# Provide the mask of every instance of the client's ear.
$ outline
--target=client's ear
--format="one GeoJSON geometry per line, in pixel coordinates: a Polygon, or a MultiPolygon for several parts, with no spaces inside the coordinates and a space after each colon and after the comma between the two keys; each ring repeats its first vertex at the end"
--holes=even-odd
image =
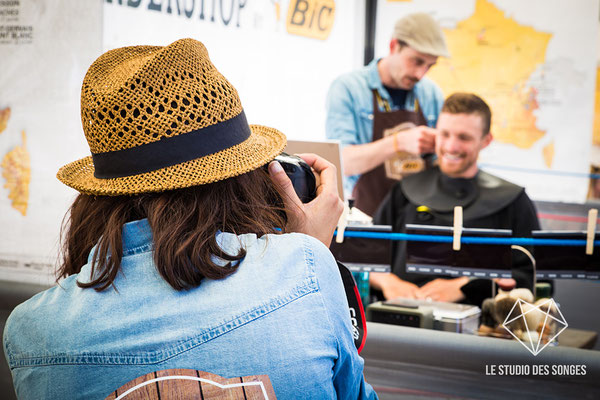
{"type": "Polygon", "coordinates": [[[489,132],[482,138],[482,142],[480,150],[481,150],[487,147],[493,140],[493,136],[491,132],[489,132]]]}

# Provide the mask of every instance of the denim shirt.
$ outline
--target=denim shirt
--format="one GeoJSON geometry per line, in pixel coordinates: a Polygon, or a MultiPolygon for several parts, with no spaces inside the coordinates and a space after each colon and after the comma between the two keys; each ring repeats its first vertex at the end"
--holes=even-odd
{"type": "Polygon", "coordinates": [[[75,282],[89,280],[91,270],[88,261],[79,274],[70,276],[57,286],[39,294],[17,307],[7,320],[3,341],[16,392],[20,399],[60,399],[83,398],[102,399],[129,381],[153,371],[175,368],[196,369],[227,377],[268,374],[277,398],[362,399],[378,398],[363,376],[363,360],[358,356],[352,337],[348,307],[338,269],[331,253],[320,241],[303,234],[264,235],[260,238],[253,234],[236,235],[220,232],[216,238],[223,249],[232,255],[243,245],[247,253],[235,273],[222,280],[203,280],[199,287],[176,292],[159,276],[152,258],[152,234],[146,219],[124,225],[124,253],[121,270],[114,282],[115,287],[99,292],[78,287],[75,282]]]}
{"type": "MultiPolygon", "coordinates": [[[[358,70],[340,76],[332,83],[329,89],[326,102],[327,111],[326,124],[326,138],[340,140],[341,146],[371,143],[373,135],[372,129],[373,117],[373,100],[372,89],[377,89],[382,98],[393,104],[389,94],[382,84],[377,67],[378,60],[373,60],[370,64],[358,70]]],[[[418,99],[420,107],[427,121],[428,126],[435,127],[444,101],[443,95],[440,88],[432,81],[424,76],[407,95],[405,105],[402,109],[414,111],[415,99],[418,99]]],[[[359,175],[344,176],[344,191],[350,195],[359,175]]],[[[392,110],[400,109],[397,107],[392,110]]]]}

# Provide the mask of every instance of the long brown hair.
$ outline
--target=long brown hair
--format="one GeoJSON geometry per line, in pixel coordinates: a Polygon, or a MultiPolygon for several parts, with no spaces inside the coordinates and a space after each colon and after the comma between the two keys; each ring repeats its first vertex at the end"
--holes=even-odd
{"type": "Polygon", "coordinates": [[[269,233],[285,233],[285,211],[281,197],[268,174],[262,167],[248,173],[211,184],[157,193],[150,193],[131,196],[95,196],[80,194],[75,200],[66,216],[61,230],[62,258],[58,271],[58,279],[78,273],[86,263],[93,246],[97,244],[91,262],[91,281],[86,283],[78,282],[79,286],[85,288],[93,287],[99,292],[111,286],[119,270],[123,253],[122,236],[123,223],[147,217],[153,236],[153,258],[159,274],[176,290],[198,286],[203,278],[221,279],[235,272],[239,261],[247,255],[245,249],[241,247],[237,254],[227,254],[217,244],[215,234],[219,231],[237,234],[254,233],[260,236],[269,233]],[[216,264],[213,260],[213,255],[227,262],[225,266],[216,264]]]}

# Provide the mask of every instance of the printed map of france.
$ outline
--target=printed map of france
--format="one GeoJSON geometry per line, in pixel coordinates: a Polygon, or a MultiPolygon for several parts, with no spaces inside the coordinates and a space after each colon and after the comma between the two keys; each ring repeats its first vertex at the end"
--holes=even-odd
{"type": "MultiPolygon", "coordinates": [[[[483,97],[492,109],[492,132],[497,142],[508,143],[523,149],[529,149],[547,133],[537,128],[534,111],[539,108],[537,100],[537,89],[527,83],[531,76],[538,67],[546,61],[546,50],[552,34],[538,31],[531,27],[522,25],[505,16],[504,12],[486,0],[476,0],[474,13],[468,18],[457,23],[456,28],[444,30],[451,55],[449,59],[441,58],[427,75],[438,84],[446,95],[456,92],[473,92],[483,97]]],[[[554,146],[552,142],[543,148],[544,161],[550,168],[554,155],[554,146]]]]}
{"type": "MultiPolygon", "coordinates": [[[[31,175],[30,157],[26,147],[26,133],[22,130],[21,135],[22,145],[16,146],[3,157],[0,163],[0,168],[5,181],[4,187],[9,190],[8,197],[13,208],[18,211],[25,217],[27,213],[29,194],[29,186],[31,175]]],[[[10,108],[0,109],[0,134],[6,129],[10,116],[10,108]]]]}

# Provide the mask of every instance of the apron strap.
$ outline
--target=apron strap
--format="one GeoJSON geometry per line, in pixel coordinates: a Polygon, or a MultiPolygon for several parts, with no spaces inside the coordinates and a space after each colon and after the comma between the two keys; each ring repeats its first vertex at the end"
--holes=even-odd
{"type": "Polygon", "coordinates": [[[383,99],[377,89],[372,89],[372,91],[375,97],[377,104],[377,110],[383,108],[385,112],[390,112],[391,108],[389,102],[385,99],[383,99]]]}
{"type": "MultiPolygon", "coordinates": [[[[375,105],[377,105],[378,109],[384,109],[385,112],[389,112],[391,111],[391,107],[387,99],[383,99],[377,89],[372,89],[372,91],[375,97],[377,104],[373,104],[375,109],[375,105]]],[[[419,114],[420,112],[421,114],[420,104],[418,99],[415,94],[414,108],[414,112],[419,114]]]]}

